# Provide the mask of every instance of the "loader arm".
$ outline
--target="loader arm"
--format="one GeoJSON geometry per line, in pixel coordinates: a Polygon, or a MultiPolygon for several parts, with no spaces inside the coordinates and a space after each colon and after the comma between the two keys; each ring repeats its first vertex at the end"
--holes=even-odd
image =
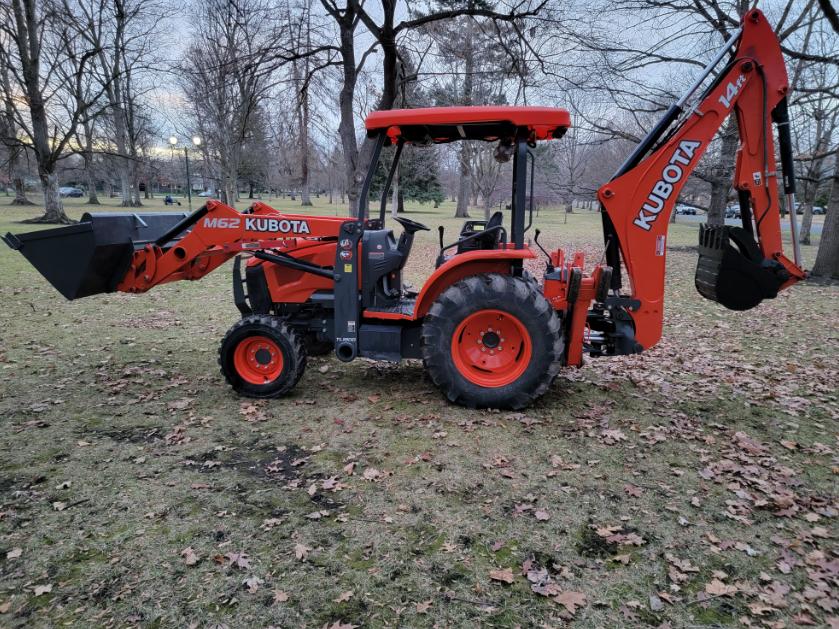
{"type": "Polygon", "coordinates": [[[210,200],[207,204],[186,218],[153,242],[135,251],[127,270],[115,289],[124,292],[144,292],[157,285],[175,281],[200,279],[240,253],[253,253],[256,257],[270,256],[286,266],[332,277],[332,272],[296,259],[286,252],[292,250],[299,256],[308,248],[321,244],[321,238],[336,238],[344,219],[337,217],[314,217],[281,213],[262,203],[255,203],[248,214],[244,214],[218,201],[210,200]]]}
{"type": "MultiPolygon", "coordinates": [[[[598,197],[603,207],[607,262],[614,270],[611,287],[616,296],[622,286],[621,261],[631,286],[629,313],[634,322],[635,340],[644,350],[658,342],[662,334],[666,244],[669,220],[681,190],[714,137],[729,116],[735,114],[740,138],[733,183],[740,199],[743,227],[701,228],[700,266],[697,272],[697,287],[703,295],[738,311],[746,309],[806,276],[799,259],[789,260],[782,248],[781,218],[772,123],[778,123],[785,192],[791,205],[794,183],[786,104],[788,78],[778,39],[762,13],[755,9],[743,16],[742,25],[691,90],[675,104],[619,170],[615,177],[599,189],[598,197]],[[733,48],[732,56],[692,109],[684,113],[683,106],[691,94],[733,48]]],[[[791,214],[794,247],[797,247],[794,210],[791,214]]]]}

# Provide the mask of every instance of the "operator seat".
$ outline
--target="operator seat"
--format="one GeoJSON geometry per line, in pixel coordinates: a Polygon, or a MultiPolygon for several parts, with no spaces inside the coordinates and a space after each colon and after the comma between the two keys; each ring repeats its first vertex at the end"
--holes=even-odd
{"type": "Polygon", "coordinates": [[[370,308],[391,306],[398,302],[402,295],[401,273],[409,257],[416,231],[429,230],[427,226],[412,220],[399,217],[394,218],[402,225],[403,231],[398,240],[394,238],[393,231],[389,229],[365,230],[362,239],[361,267],[363,307],[370,308]]]}
{"type": "Polygon", "coordinates": [[[493,250],[497,248],[502,236],[503,229],[498,229],[502,226],[504,217],[502,211],[497,211],[491,215],[488,221],[467,221],[464,225],[461,231],[457,249],[457,253],[462,253],[466,251],[481,250],[493,250]]]}

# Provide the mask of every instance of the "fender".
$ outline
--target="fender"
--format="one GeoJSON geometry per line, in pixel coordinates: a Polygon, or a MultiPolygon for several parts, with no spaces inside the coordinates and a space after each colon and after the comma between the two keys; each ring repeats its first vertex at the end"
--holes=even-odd
{"type": "Polygon", "coordinates": [[[511,273],[511,266],[517,261],[536,258],[536,254],[528,247],[520,249],[480,250],[462,253],[454,256],[441,265],[428,279],[418,295],[412,318],[416,320],[425,316],[438,296],[451,285],[469,276],[486,273],[498,273],[507,274],[511,273]]]}

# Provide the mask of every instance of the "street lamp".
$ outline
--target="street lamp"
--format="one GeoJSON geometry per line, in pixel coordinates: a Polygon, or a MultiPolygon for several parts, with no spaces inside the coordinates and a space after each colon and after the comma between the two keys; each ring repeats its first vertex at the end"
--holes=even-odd
{"type": "MultiPolygon", "coordinates": [[[[186,178],[188,201],[188,206],[191,213],[192,210],[191,187],[191,180],[189,162],[188,146],[185,143],[184,147],[184,151],[186,171],[186,178]]],[[[198,135],[192,136],[192,143],[196,148],[200,146],[202,142],[202,138],[198,135]]],[[[178,143],[178,139],[175,135],[169,137],[169,142],[173,149],[173,150],[178,143]]]]}
{"type": "MultiPolygon", "coordinates": [[[[174,151],[178,141],[174,135],[169,137],[169,142],[171,149],[171,159],[173,171],[173,176],[174,174],[175,160],[174,155],[174,151]]],[[[173,192],[173,183],[174,175],[170,180],[170,186],[169,184],[170,192],[170,196],[173,192]]]]}

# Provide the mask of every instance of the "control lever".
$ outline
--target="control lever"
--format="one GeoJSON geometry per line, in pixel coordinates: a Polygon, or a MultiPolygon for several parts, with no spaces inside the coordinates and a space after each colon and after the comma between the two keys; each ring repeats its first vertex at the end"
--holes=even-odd
{"type": "Polygon", "coordinates": [[[544,254],[548,258],[547,267],[547,272],[550,273],[555,270],[552,264],[550,255],[542,246],[538,241],[541,231],[537,228],[534,233],[534,242],[537,246],[544,254]]]}
{"type": "Polygon", "coordinates": [[[438,225],[438,231],[440,252],[436,261],[435,268],[439,268],[443,264],[445,260],[444,255],[444,231],[445,229],[443,225],[438,225]]]}

